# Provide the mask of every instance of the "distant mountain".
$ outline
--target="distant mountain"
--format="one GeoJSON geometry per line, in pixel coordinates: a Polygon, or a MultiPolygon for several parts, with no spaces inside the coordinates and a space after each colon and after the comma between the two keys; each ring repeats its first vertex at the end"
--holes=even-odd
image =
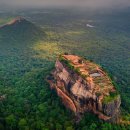
{"type": "Polygon", "coordinates": [[[0,40],[3,39],[2,41],[8,40],[8,41],[13,39],[13,40],[17,41],[18,40],[24,41],[39,39],[43,38],[45,35],[44,31],[39,27],[27,20],[23,18],[19,17],[17,18],[16,18],[8,23],[0,27],[0,40]]]}
{"type": "Polygon", "coordinates": [[[1,27],[1,28],[5,28],[10,26],[14,26],[25,23],[26,22],[27,23],[31,23],[25,19],[21,17],[18,17],[14,19],[6,24],[2,26],[1,27]]]}

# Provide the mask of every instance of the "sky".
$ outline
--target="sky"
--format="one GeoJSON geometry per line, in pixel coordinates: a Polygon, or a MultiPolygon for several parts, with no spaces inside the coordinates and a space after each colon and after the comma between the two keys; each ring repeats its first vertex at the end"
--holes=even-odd
{"type": "Polygon", "coordinates": [[[4,5],[18,7],[69,7],[73,6],[71,7],[88,8],[86,7],[93,8],[125,8],[130,7],[130,0],[0,0],[0,5],[4,5]]]}

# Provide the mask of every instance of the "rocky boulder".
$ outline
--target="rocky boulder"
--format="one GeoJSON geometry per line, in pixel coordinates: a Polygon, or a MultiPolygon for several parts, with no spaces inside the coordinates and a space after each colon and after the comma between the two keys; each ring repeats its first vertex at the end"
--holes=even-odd
{"type": "Polygon", "coordinates": [[[95,114],[101,119],[105,121],[117,123],[119,119],[121,101],[120,96],[108,75],[107,74],[101,67],[94,63],[84,59],[78,56],[65,54],[67,55],[61,55],[57,60],[55,66],[55,71],[54,69],[51,75],[51,76],[52,77],[47,79],[50,84],[51,89],[55,89],[57,93],[62,99],[64,105],[75,113],[75,115],[81,115],[86,112],[91,112],[95,114]]]}

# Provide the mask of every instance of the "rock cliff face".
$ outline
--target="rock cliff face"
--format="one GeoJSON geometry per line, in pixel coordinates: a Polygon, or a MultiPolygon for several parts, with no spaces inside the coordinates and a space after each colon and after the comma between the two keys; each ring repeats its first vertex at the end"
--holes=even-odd
{"type": "Polygon", "coordinates": [[[47,79],[50,84],[51,89],[55,89],[57,93],[62,99],[63,102],[66,107],[72,110],[75,114],[75,115],[79,117],[81,115],[86,112],[92,112],[97,115],[100,119],[110,122],[118,122],[120,109],[121,99],[120,101],[120,96],[117,92],[110,79],[107,75],[101,68],[101,67],[93,63],[78,56],[72,55],[61,55],[57,60],[55,65],[55,69],[47,79]]]}

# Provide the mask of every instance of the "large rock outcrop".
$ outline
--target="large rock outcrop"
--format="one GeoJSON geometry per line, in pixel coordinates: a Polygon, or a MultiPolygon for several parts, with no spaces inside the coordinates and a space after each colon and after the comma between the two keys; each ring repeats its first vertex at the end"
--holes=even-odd
{"type": "Polygon", "coordinates": [[[47,79],[50,84],[51,89],[55,89],[57,93],[62,99],[63,102],[65,106],[73,111],[78,117],[87,111],[92,112],[97,115],[100,119],[111,122],[118,122],[120,109],[121,99],[120,101],[120,96],[117,92],[106,72],[103,71],[101,67],[93,63],[78,56],[72,55],[61,55],[57,60],[55,65],[55,69],[47,79]]]}

